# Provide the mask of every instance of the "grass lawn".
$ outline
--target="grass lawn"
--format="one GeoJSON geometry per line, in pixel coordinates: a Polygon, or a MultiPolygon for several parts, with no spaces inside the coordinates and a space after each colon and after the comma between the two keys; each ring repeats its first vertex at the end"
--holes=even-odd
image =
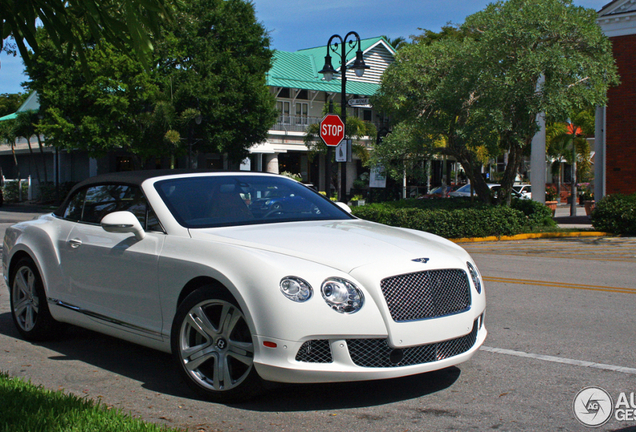
{"type": "Polygon", "coordinates": [[[0,373],[0,432],[94,432],[175,432],[179,429],[171,429],[142,421],[124,413],[88,399],[57,391],[51,391],[16,378],[11,378],[5,373],[0,373]]]}

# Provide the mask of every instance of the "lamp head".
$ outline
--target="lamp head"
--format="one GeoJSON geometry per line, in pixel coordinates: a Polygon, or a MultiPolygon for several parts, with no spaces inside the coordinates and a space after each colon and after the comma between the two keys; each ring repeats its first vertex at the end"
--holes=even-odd
{"type": "Polygon", "coordinates": [[[333,77],[336,72],[332,65],[331,61],[331,57],[328,53],[326,57],[325,55],[325,63],[323,68],[318,72],[324,75],[324,79],[327,81],[332,81],[333,77]]]}
{"type": "Polygon", "coordinates": [[[361,77],[363,76],[364,72],[366,69],[370,69],[370,67],[366,65],[363,58],[363,54],[360,48],[356,53],[356,59],[353,64],[351,68],[355,70],[356,76],[361,77]]]}

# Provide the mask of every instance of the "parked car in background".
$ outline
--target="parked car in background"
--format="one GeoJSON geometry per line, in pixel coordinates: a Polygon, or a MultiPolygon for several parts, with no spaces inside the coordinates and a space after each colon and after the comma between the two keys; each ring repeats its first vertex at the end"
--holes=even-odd
{"type": "Polygon", "coordinates": [[[433,189],[429,192],[428,193],[421,196],[420,198],[445,198],[449,197],[450,192],[452,192],[457,187],[449,186],[440,186],[433,189]]]}
{"type": "Polygon", "coordinates": [[[450,367],[469,360],[487,338],[484,317],[486,302],[482,278],[471,256],[457,244],[425,232],[386,226],[355,218],[346,205],[333,203],[322,195],[287,177],[261,173],[217,173],[144,171],[97,176],[76,185],[57,211],[7,228],[1,266],[9,291],[11,316],[18,331],[26,340],[43,340],[60,335],[66,324],[77,325],[172,354],[176,370],[190,387],[209,400],[227,403],[244,400],[264,390],[264,381],[296,383],[344,382],[402,377],[450,367]]]}
{"type": "MultiPolygon", "coordinates": [[[[449,193],[450,197],[470,197],[471,195],[471,183],[464,185],[458,189],[449,193]]],[[[490,188],[501,186],[499,184],[489,183],[488,186],[490,188]]],[[[472,195],[477,195],[476,191],[472,190],[472,195]]]]}
{"type": "Polygon", "coordinates": [[[519,193],[521,198],[526,199],[532,199],[531,186],[532,185],[526,184],[520,184],[518,185],[513,185],[513,189],[518,193],[519,193]]]}
{"type": "MultiPolygon", "coordinates": [[[[449,192],[451,197],[471,197],[471,184],[466,184],[460,188],[455,191],[449,192]]],[[[501,187],[501,184],[491,183],[487,183],[488,186],[494,194],[494,197],[497,197],[498,192],[501,187]]],[[[523,198],[517,191],[513,189],[511,192],[512,196],[518,198],[523,198]]],[[[473,189],[472,194],[477,195],[473,189]]]]}

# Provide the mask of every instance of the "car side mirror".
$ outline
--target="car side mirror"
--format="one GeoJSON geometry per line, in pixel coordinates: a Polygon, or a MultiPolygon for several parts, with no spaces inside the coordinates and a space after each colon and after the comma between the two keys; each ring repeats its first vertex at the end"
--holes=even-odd
{"type": "Polygon", "coordinates": [[[145,236],[145,232],[136,216],[132,213],[128,211],[120,211],[116,212],[110,213],[101,219],[101,226],[105,231],[115,233],[132,233],[137,240],[142,240],[145,236]]]}

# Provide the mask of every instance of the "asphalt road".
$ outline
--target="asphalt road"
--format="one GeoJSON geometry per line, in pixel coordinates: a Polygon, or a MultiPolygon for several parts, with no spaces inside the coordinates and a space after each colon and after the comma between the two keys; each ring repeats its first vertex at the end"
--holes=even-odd
{"type": "MultiPolygon", "coordinates": [[[[266,395],[249,403],[230,406],[214,404],[196,399],[179,379],[168,355],[74,327],[60,341],[31,345],[20,339],[11,321],[6,286],[0,286],[0,370],[54,390],[62,390],[91,398],[152,422],[198,432],[225,431],[327,431],[530,430],[590,430],[575,419],[572,406],[576,394],[585,387],[597,386],[607,391],[616,403],[624,392],[628,398],[636,389],[636,239],[590,238],[464,244],[475,259],[485,279],[488,302],[486,322],[489,332],[485,345],[470,361],[456,367],[428,374],[394,380],[348,384],[278,386],[266,395]]],[[[607,424],[596,430],[636,430],[636,419],[620,422],[614,415],[607,424]]],[[[8,217],[0,211],[0,233],[6,228],[8,217]]]]}

